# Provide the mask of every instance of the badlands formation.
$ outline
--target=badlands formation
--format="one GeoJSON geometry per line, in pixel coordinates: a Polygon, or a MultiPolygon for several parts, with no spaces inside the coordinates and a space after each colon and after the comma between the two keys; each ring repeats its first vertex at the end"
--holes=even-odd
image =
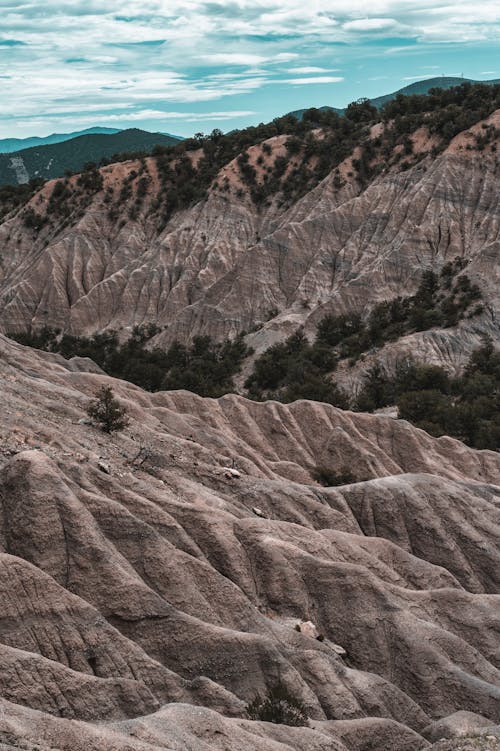
{"type": "Polygon", "coordinates": [[[253,403],[233,394],[213,401],[185,392],[147,393],[135,386],[88,370],[85,363],[26,348],[0,336],[0,518],[2,607],[0,613],[0,748],[49,751],[401,751],[500,748],[500,486],[500,454],[470,449],[452,438],[436,439],[400,420],[347,412],[313,402],[253,403]],[[307,707],[308,727],[292,727],[248,720],[246,705],[280,680],[307,707]],[[87,423],[86,408],[97,387],[110,383],[131,418],[126,431],[108,436],[87,423]],[[318,486],[310,474],[318,463],[354,467],[366,480],[334,489],[318,486]],[[297,632],[296,625],[311,620],[322,641],[311,628],[297,632]]]}
{"type": "MultiPolygon", "coordinates": [[[[467,276],[482,289],[484,313],[449,329],[415,333],[409,339],[387,345],[378,357],[390,361],[408,349],[419,358],[457,370],[486,333],[500,343],[499,272],[500,195],[499,190],[500,109],[468,131],[457,135],[437,157],[432,151],[437,142],[420,129],[411,138],[416,162],[404,171],[399,164],[371,178],[367,185],[358,180],[350,157],[318,185],[287,209],[276,196],[265,206],[255,207],[236,159],[223,167],[202,202],[174,214],[162,230],[152,209],[162,189],[155,159],[115,164],[102,169],[103,187],[83,206],[76,205],[64,221],[56,215],[38,233],[26,225],[24,210],[7,216],[0,227],[0,332],[17,332],[51,326],[82,336],[113,329],[126,338],[135,325],[153,323],[163,329],[153,343],[164,347],[176,339],[185,342],[200,333],[220,340],[246,330],[248,343],[258,353],[293,333],[301,324],[311,336],[319,320],[331,312],[366,311],[376,303],[415,292],[424,269],[438,270],[458,256],[468,262],[467,276]],[[471,147],[484,131],[498,134],[484,151],[471,147]],[[140,211],[134,209],[134,199],[144,190],[140,211]]],[[[287,156],[285,135],[248,148],[249,164],[255,168],[259,186],[277,159],[287,156]]],[[[28,208],[40,216],[51,213],[54,182],[49,182],[32,198],[28,208]]],[[[68,180],[69,193],[78,191],[78,177],[68,180]]]]}
{"type": "MultiPolygon", "coordinates": [[[[367,182],[358,178],[355,153],[297,201],[284,204],[277,193],[257,208],[236,158],[224,165],[202,200],[158,220],[157,204],[163,188],[156,158],[112,164],[83,177],[98,188],[85,195],[79,176],[45,184],[25,206],[4,214],[0,227],[0,751],[470,751],[500,750],[500,453],[475,450],[449,437],[437,438],[388,415],[353,413],[315,402],[253,402],[235,394],[207,400],[185,391],[148,393],[125,381],[113,380],[84,358],[70,360],[19,345],[2,334],[55,327],[80,336],[115,329],[125,340],[134,326],[152,323],[160,328],[152,343],[162,346],[205,333],[218,341],[244,331],[257,354],[302,326],[310,336],[327,313],[364,312],[380,301],[414,293],[425,269],[439,270],[458,256],[467,263],[467,276],[482,290],[481,312],[452,326],[413,333],[385,345],[376,355],[387,364],[406,353],[456,372],[487,333],[498,346],[500,220],[499,181],[500,110],[439,148],[423,127],[413,134],[410,161],[375,170],[367,182]],[[246,706],[280,682],[304,706],[309,722],[302,728],[251,720],[246,706]],[[110,384],[131,418],[125,431],[106,435],[91,424],[85,411],[98,388],[110,384]],[[355,482],[333,488],[316,483],[318,466],[339,474],[347,467],[355,482]]],[[[285,135],[249,147],[244,165],[260,186],[287,152],[285,135]]]]}

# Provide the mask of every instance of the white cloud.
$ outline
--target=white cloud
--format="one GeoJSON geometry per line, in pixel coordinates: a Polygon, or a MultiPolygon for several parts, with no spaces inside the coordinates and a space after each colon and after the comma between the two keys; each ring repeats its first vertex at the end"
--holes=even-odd
{"type": "Polygon", "coordinates": [[[398,25],[394,19],[386,18],[365,18],[363,19],[359,19],[347,22],[343,24],[343,28],[349,31],[358,31],[363,32],[388,30],[393,28],[398,25]]]}
{"type": "Polygon", "coordinates": [[[325,73],[330,72],[334,69],[328,69],[320,67],[310,66],[301,67],[289,68],[287,72],[294,74],[303,74],[305,75],[310,74],[325,73]]]}
{"type": "Polygon", "coordinates": [[[266,57],[252,54],[236,53],[221,53],[219,54],[213,54],[202,56],[201,60],[203,60],[211,65],[218,66],[234,65],[237,66],[256,66],[260,65],[266,61],[266,57]]]}
{"type": "MultiPolygon", "coordinates": [[[[383,53],[395,56],[408,51],[408,39],[416,49],[421,43],[432,49],[443,43],[500,42],[500,3],[496,0],[454,0],[314,0],[125,0],[0,0],[0,75],[2,79],[1,123],[39,117],[39,112],[90,114],[109,111],[115,114],[181,109],[180,104],[221,102],[229,97],[242,97],[270,85],[292,86],[330,84],[341,82],[350,60],[348,51],[387,37],[402,39],[383,53]]],[[[231,111],[243,111],[247,103],[236,99],[230,106],[231,111]]],[[[225,105],[206,104],[222,113],[225,105]]],[[[385,71],[369,70],[372,79],[385,71]]],[[[372,58],[382,49],[372,45],[372,58]]],[[[495,77],[496,73],[487,71],[477,75],[495,77]]],[[[482,66],[495,65],[493,58],[482,66]]]]}
{"type": "Polygon", "coordinates": [[[318,77],[296,78],[290,79],[286,79],[283,83],[294,85],[324,84],[337,83],[342,81],[345,79],[343,77],[323,76],[316,76],[318,77]]]}

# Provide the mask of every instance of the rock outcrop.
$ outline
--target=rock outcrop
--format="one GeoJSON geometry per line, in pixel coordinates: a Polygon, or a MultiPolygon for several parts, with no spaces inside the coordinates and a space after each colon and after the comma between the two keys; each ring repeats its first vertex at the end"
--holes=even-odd
{"type": "Polygon", "coordinates": [[[249,402],[235,395],[211,401],[183,392],[149,394],[130,384],[13,343],[0,335],[0,585],[3,606],[0,615],[0,741],[7,748],[113,751],[158,751],[162,749],[221,751],[366,751],[370,749],[421,750],[460,726],[474,730],[493,749],[495,726],[500,724],[500,664],[498,655],[500,568],[500,454],[470,449],[450,438],[434,439],[408,424],[385,417],[351,413],[308,401],[285,405],[249,402]],[[310,726],[295,728],[248,720],[244,706],[279,680],[306,706],[310,726]],[[128,410],[131,422],[124,432],[107,436],[83,420],[90,397],[106,382],[128,410]],[[318,487],[311,474],[319,462],[352,466],[360,481],[335,488],[318,487]],[[309,620],[323,639],[294,627],[309,620]]]}
{"type": "MultiPolygon", "coordinates": [[[[30,210],[49,217],[49,223],[36,234],[23,220],[23,210],[0,224],[0,331],[19,331],[51,325],[81,335],[115,328],[126,338],[135,324],[156,323],[162,330],[154,342],[164,347],[175,339],[186,341],[198,333],[221,339],[245,330],[257,354],[303,325],[310,334],[326,313],[366,310],[376,302],[415,292],[423,269],[438,269],[458,256],[468,261],[467,275],[482,288],[484,314],[462,321],[457,327],[415,334],[385,348],[381,356],[389,363],[409,351],[428,362],[435,362],[456,370],[485,333],[500,340],[498,297],[499,216],[498,159],[493,143],[483,152],[468,148],[468,133],[457,136],[440,156],[432,156],[433,142],[416,133],[413,140],[422,160],[405,171],[392,169],[372,179],[367,185],[359,183],[349,168],[351,159],[341,166],[342,182],[334,172],[290,208],[281,207],[277,199],[257,210],[234,162],[225,166],[208,192],[207,199],[173,216],[162,230],[151,210],[162,195],[155,159],[111,165],[102,169],[103,190],[74,207],[63,222],[49,201],[54,183],[49,183],[30,201],[30,210]],[[147,185],[140,212],[132,207],[142,179],[147,185]]],[[[251,165],[261,170],[285,152],[282,136],[267,141],[268,156],[259,145],[248,150],[251,165]]],[[[69,179],[70,190],[79,197],[77,177],[69,179]]],[[[486,125],[500,125],[499,111],[489,118],[486,125]]]]}

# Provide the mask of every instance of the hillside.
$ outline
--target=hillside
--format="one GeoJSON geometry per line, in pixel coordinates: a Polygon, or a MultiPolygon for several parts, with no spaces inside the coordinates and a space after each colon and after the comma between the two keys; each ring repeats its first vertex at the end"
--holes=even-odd
{"type": "Polygon", "coordinates": [[[319,321],[330,314],[357,313],[366,320],[375,305],[417,292],[424,269],[439,274],[446,264],[462,258],[469,291],[479,287],[479,300],[471,307],[463,294],[457,316],[428,317],[420,326],[402,328],[398,337],[366,347],[354,368],[344,361],[338,372],[344,386],[354,391],[374,353],[388,366],[407,353],[457,372],[485,334],[499,342],[498,255],[498,152],[500,88],[466,87],[434,97],[409,97],[389,104],[383,114],[357,104],[345,118],[314,112],[300,124],[290,118],[223,137],[217,133],[201,142],[187,141],[154,157],[119,163],[46,185],[23,206],[15,208],[16,197],[10,196],[0,234],[3,251],[0,262],[0,325],[4,332],[20,332],[52,327],[80,336],[115,329],[123,340],[138,326],[153,324],[160,329],[150,344],[165,347],[177,339],[186,343],[198,335],[209,335],[217,342],[245,331],[247,344],[259,353],[303,327],[308,338],[314,337],[319,321]]]}
{"type": "MultiPolygon", "coordinates": [[[[425,95],[429,93],[431,89],[440,89],[447,90],[461,85],[465,82],[470,84],[495,85],[499,83],[498,79],[487,81],[477,81],[470,79],[440,76],[429,79],[421,80],[417,81],[389,94],[371,98],[367,101],[380,110],[384,105],[400,96],[425,95]]],[[[318,109],[325,111],[330,110],[339,114],[343,114],[346,110],[342,108],[337,108],[326,105],[318,109]]],[[[298,119],[302,118],[306,110],[302,109],[289,113],[298,119]]]]}
{"type": "Polygon", "coordinates": [[[440,89],[447,90],[461,85],[465,82],[470,84],[493,85],[497,85],[500,81],[497,79],[486,81],[476,81],[472,79],[466,79],[458,77],[451,77],[442,76],[424,80],[417,81],[389,94],[371,99],[371,103],[379,109],[383,107],[387,102],[391,101],[400,95],[406,96],[419,95],[425,95],[429,93],[431,89],[440,89]]]}
{"type": "Polygon", "coordinates": [[[37,146],[37,147],[64,142],[83,135],[99,134],[112,135],[121,131],[115,128],[97,127],[93,127],[83,130],[64,134],[58,133],[51,134],[45,137],[10,138],[0,139],[0,153],[4,154],[18,151],[37,146]]]}
{"type": "Polygon", "coordinates": [[[498,643],[500,625],[498,559],[500,459],[498,453],[474,451],[451,439],[434,439],[407,424],[385,417],[354,414],[311,402],[257,404],[231,395],[215,401],[184,392],[149,394],[132,385],[89,372],[90,363],[29,350],[0,336],[0,490],[2,547],[0,577],[4,605],[0,617],[0,740],[6,749],[74,751],[242,751],[414,751],[470,748],[459,736],[473,736],[472,748],[496,750],[500,721],[498,643]],[[280,680],[305,707],[306,725],[296,727],[249,720],[245,706],[280,680]],[[90,425],[84,414],[90,398],[102,384],[111,384],[131,418],[125,432],[108,436],[90,425]],[[333,488],[320,487],[311,477],[317,462],[364,468],[365,481],[333,488]]]}
{"type": "Polygon", "coordinates": [[[192,138],[56,179],[0,188],[0,751],[500,751],[500,386],[500,85],[460,87],[395,98],[378,110],[367,102],[352,103],[342,116],[324,108],[235,132],[192,138]]]}
{"type": "Polygon", "coordinates": [[[109,134],[89,133],[66,140],[46,145],[36,146],[7,154],[0,153],[0,185],[22,184],[34,179],[45,180],[62,176],[68,171],[77,172],[83,169],[84,165],[89,162],[99,163],[103,160],[125,152],[151,152],[156,145],[168,146],[177,143],[179,139],[158,133],[151,133],[137,129],[129,129],[109,134]]]}

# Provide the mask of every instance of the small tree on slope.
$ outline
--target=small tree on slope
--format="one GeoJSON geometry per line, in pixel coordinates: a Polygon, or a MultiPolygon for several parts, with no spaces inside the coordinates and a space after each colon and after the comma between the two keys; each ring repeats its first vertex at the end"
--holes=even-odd
{"type": "Polygon", "coordinates": [[[87,409],[87,413],[92,420],[106,433],[122,430],[128,425],[129,421],[126,415],[126,408],[120,405],[119,401],[114,397],[112,388],[109,386],[102,386],[100,390],[96,393],[96,399],[90,403],[87,409]]]}

